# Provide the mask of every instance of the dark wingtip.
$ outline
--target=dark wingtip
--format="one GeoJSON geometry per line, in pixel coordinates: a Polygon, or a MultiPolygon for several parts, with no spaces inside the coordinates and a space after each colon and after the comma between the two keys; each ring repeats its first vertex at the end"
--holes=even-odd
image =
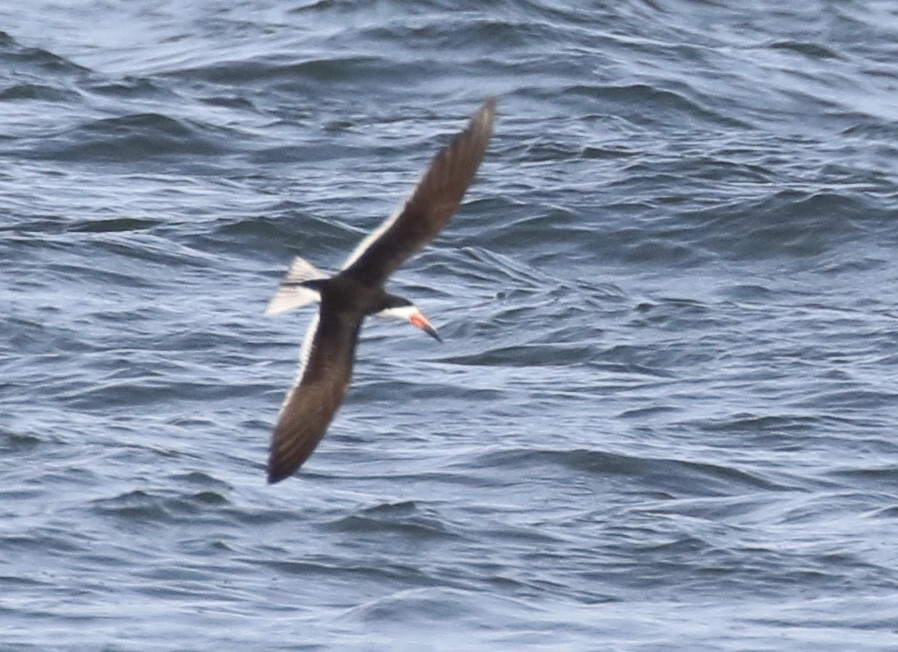
{"type": "Polygon", "coordinates": [[[284,474],[281,472],[276,471],[270,468],[267,475],[267,483],[270,485],[277,483],[289,477],[289,474],[284,474]]]}
{"type": "Polygon", "coordinates": [[[272,456],[269,460],[267,470],[267,483],[271,485],[282,481],[294,474],[298,470],[299,465],[293,466],[285,464],[272,456]]]}

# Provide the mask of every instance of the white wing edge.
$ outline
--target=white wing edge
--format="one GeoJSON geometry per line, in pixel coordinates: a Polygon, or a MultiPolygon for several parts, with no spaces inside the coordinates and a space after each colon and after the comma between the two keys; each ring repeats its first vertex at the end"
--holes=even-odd
{"type": "Polygon", "coordinates": [[[299,368],[293,384],[286,394],[279,411],[279,415],[290,401],[294,393],[300,385],[313,348],[319,325],[319,315],[317,312],[306,332],[300,349],[299,358],[299,368]]]}
{"type": "Polygon", "coordinates": [[[395,212],[386,219],[381,225],[371,232],[359,243],[346,260],[341,267],[341,271],[346,269],[359,259],[365,252],[381,235],[387,231],[400,216],[404,210],[409,199],[413,196],[415,191],[420,183],[419,181],[412,190],[406,199],[395,212]]]}
{"type": "Polygon", "coordinates": [[[320,299],[319,292],[299,284],[307,281],[317,279],[328,278],[325,274],[301,257],[295,257],[290,267],[277,290],[265,309],[265,315],[278,314],[304,306],[320,299]]]}

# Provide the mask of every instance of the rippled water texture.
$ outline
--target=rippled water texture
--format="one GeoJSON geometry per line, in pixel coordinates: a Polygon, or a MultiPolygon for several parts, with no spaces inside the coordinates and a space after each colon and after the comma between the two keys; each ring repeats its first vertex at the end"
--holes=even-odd
{"type": "Polygon", "coordinates": [[[898,372],[898,150],[898,10],[892,2],[529,1],[465,7],[443,2],[128,2],[13,0],[0,5],[0,636],[2,649],[159,650],[429,649],[434,650],[898,650],[898,372]],[[270,487],[263,482],[267,442],[311,312],[264,318],[261,311],[294,254],[330,270],[397,205],[429,159],[489,94],[498,96],[500,117],[485,163],[460,212],[432,246],[393,277],[392,289],[415,300],[441,330],[443,346],[405,326],[370,323],[364,328],[352,390],[318,450],[295,479],[270,487]]]}

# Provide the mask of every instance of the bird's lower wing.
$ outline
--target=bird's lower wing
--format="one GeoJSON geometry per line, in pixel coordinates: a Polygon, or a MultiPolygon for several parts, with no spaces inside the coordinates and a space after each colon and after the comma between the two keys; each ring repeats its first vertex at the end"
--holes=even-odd
{"type": "Polygon", "coordinates": [[[268,483],[276,483],[295,473],[316,448],[341,404],[350,381],[355,345],[361,320],[346,322],[329,317],[323,307],[310,326],[302,348],[300,372],[296,384],[289,390],[283,404],[271,439],[268,463],[268,483]]]}
{"type": "Polygon", "coordinates": [[[319,383],[300,383],[289,392],[272,436],[268,464],[268,483],[275,483],[288,477],[298,470],[315,449],[324,435],[344,396],[347,385],[323,385],[319,383]]]}

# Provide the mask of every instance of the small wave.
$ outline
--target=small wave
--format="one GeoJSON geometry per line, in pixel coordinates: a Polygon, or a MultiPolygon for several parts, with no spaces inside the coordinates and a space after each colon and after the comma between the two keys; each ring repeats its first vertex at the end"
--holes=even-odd
{"type": "Polygon", "coordinates": [[[150,522],[172,522],[217,510],[230,505],[230,501],[220,492],[208,489],[188,494],[172,495],[169,491],[164,494],[152,493],[141,490],[132,490],[110,498],[95,499],[91,504],[91,508],[94,513],[104,516],[109,516],[138,524],[146,524],[150,522]]]}
{"type": "Polygon", "coordinates": [[[413,538],[426,538],[454,536],[458,535],[450,525],[432,509],[423,509],[412,501],[397,503],[387,503],[365,508],[353,514],[348,515],[330,523],[329,527],[340,531],[360,533],[367,532],[386,532],[413,538]]]}
{"type": "Polygon", "coordinates": [[[756,473],[718,464],[666,458],[653,458],[582,449],[568,450],[534,449],[494,450],[481,456],[477,461],[478,466],[493,467],[514,467],[518,469],[547,464],[560,465],[573,471],[604,476],[621,476],[630,477],[642,487],[662,491],[681,496],[696,495],[728,495],[738,488],[742,490],[783,490],[788,488],[756,473]]]}
{"type": "Polygon", "coordinates": [[[63,158],[67,160],[89,160],[127,162],[143,161],[147,158],[179,155],[206,156],[223,154],[230,149],[228,142],[233,140],[226,130],[216,129],[192,121],[177,119],[157,113],[139,113],[123,116],[90,121],[52,137],[44,139],[34,150],[44,157],[63,158]]]}
{"type": "Polygon", "coordinates": [[[8,33],[0,31],[0,64],[13,67],[20,71],[29,70],[44,75],[55,77],[61,74],[68,75],[74,74],[79,76],[89,71],[88,69],[75,63],[70,60],[44,49],[36,47],[27,47],[22,45],[8,33]]]}

